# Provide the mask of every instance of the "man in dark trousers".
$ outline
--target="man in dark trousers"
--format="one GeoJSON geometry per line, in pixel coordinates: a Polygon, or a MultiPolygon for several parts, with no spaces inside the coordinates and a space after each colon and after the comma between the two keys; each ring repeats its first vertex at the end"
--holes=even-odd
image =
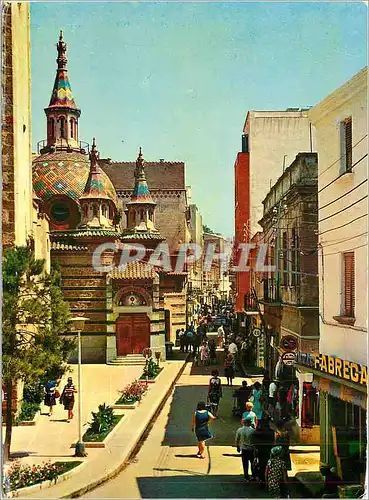
{"type": "Polygon", "coordinates": [[[250,481],[249,468],[249,462],[251,466],[251,478],[254,479],[253,465],[255,448],[254,447],[254,435],[256,431],[251,425],[251,419],[245,419],[243,425],[243,426],[238,429],[236,433],[235,444],[238,450],[241,454],[244,474],[244,478],[246,481],[250,481]]]}

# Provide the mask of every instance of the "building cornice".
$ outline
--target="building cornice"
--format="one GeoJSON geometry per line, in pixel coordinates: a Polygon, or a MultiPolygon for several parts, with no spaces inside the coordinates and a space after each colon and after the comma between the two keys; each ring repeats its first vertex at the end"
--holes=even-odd
{"type": "Polygon", "coordinates": [[[334,91],[313,107],[309,112],[309,117],[312,123],[315,124],[322,120],[325,116],[344,104],[351,99],[357,94],[367,88],[367,66],[340,87],[334,91]]]}

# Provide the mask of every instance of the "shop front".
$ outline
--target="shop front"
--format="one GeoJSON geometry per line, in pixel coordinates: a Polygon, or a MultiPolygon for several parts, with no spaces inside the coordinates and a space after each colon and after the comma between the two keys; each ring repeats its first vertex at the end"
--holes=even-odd
{"type": "Polygon", "coordinates": [[[345,481],[363,485],[365,480],[367,437],[366,427],[367,413],[367,367],[358,363],[324,354],[314,354],[298,352],[296,368],[304,372],[308,371],[313,376],[313,385],[319,394],[320,424],[321,462],[336,468],[338,475],[345,481]]]}

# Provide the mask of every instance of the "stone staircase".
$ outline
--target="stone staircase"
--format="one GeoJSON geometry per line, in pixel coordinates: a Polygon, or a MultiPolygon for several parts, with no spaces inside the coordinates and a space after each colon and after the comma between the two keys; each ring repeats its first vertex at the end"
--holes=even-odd
{"type": "Polygon", "coordinates": [[[138,365],[144,366],[146,362],[145,357],[141,354],[127,354],[129,355],[122,356],[118,356],[114,359],[111,360],[106,363],[109,365],[130,366],[140,366],[138,365]]]}

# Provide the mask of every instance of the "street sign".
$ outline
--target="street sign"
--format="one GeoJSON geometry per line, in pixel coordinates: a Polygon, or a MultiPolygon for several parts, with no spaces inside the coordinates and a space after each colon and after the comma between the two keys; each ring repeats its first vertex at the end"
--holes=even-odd
{"type": "Polygon", "coordinates": [[[284,365],[289,366],[291,366],[295,364],[296,360],[296,354],[293,352],[285,352],[281,357],[281,361],[284,365]]]}
{"type": "Polygon", "coordinates": [[[255,337],[259,337],[261,336],[261,332],[262,333],[260,328],[254,328],[252,332],[255,337]]]}

